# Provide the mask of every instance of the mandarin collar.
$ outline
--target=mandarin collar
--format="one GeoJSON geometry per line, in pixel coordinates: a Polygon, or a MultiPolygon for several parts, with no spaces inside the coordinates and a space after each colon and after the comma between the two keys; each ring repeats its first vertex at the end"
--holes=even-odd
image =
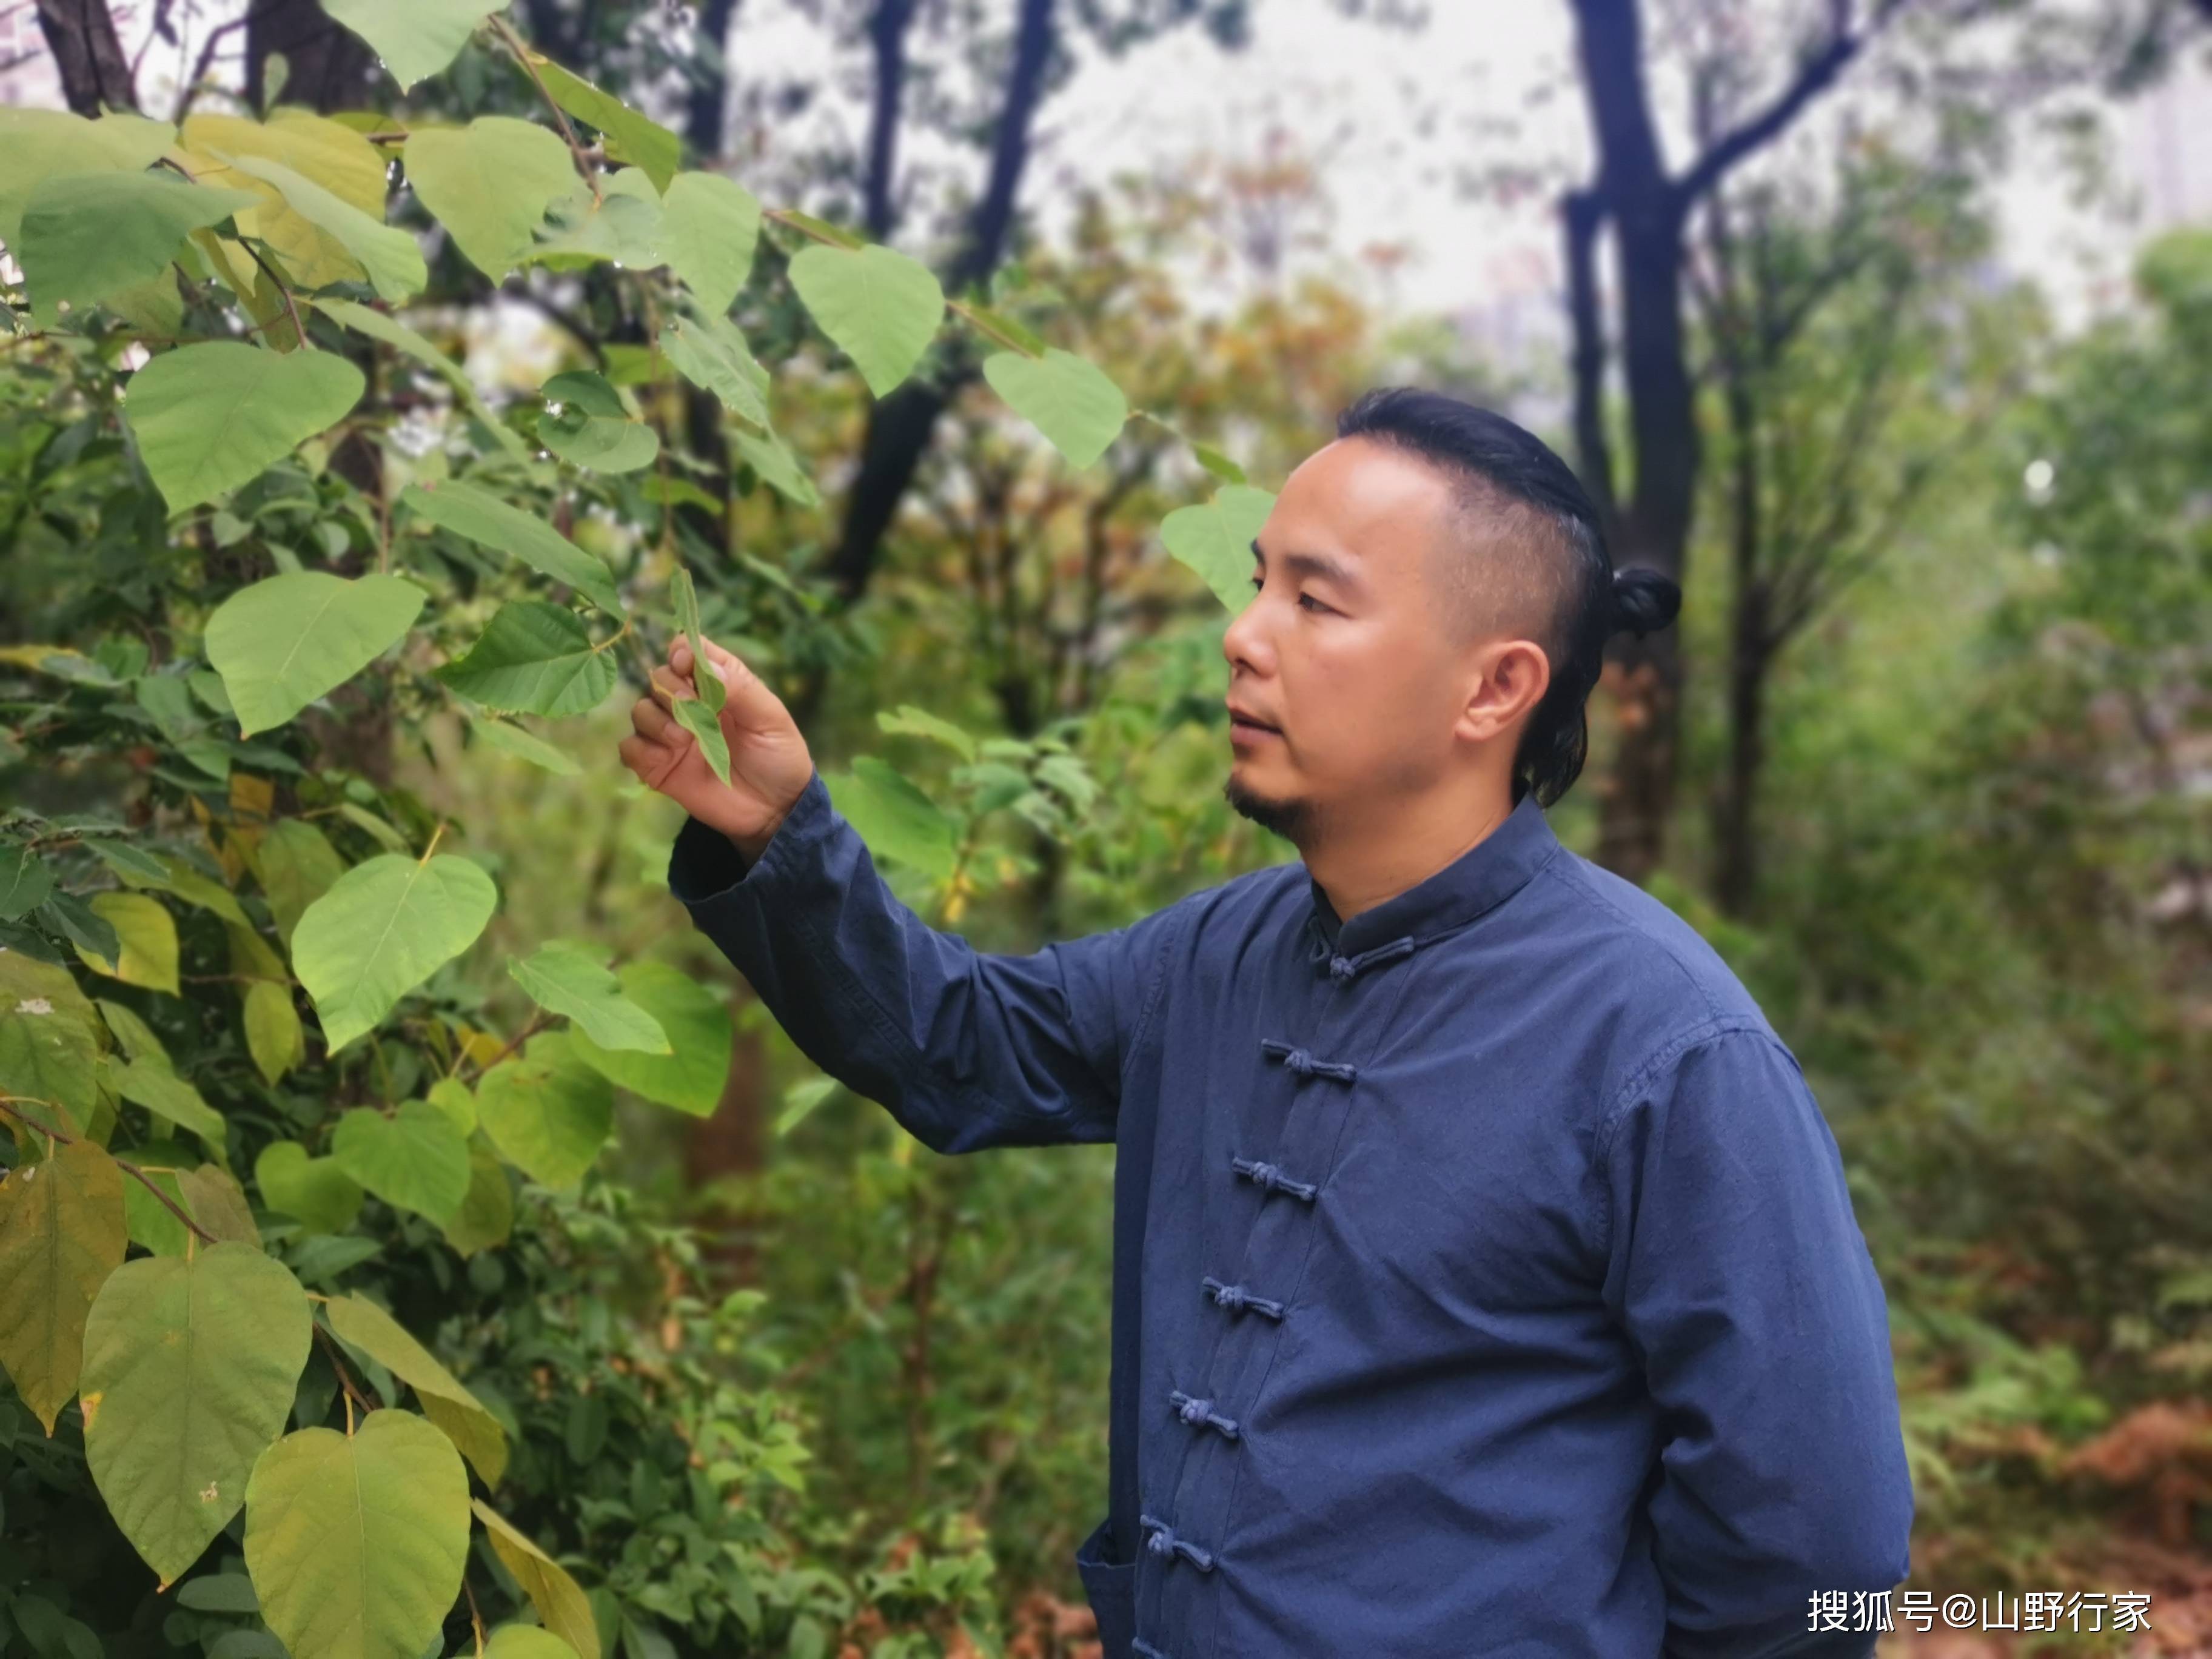
{"type": "Polygon", "coordinates": [[[1400,894],[1354,916],[1349,922],[1340,922],[1318,881],[1308,876],[1312,910],[1308,927],[1327,955],[1354,960],[1381,946],[1409,939],[1416,945],[1473,921],[1521,889],[1560,848],[1534,792],[1528,793],[1494,830],[1451,863],[1400,894]]]}

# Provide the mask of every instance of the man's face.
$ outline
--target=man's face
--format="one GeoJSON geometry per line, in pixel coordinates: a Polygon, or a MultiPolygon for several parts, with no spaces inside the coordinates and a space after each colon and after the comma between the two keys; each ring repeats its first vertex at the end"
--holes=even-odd
{"type": "Polygon", "coordinates": [[[1225,632],[1233,761],[1224,793],[1237,811],[1308,849],[1336,829],[1373,823],[1442,778],[1452,759],[1454,724],[1467,699],[1470,659],[1451,619],[1437,558],[1452,551],[1454,487],[1442,471],[1389,444],[1358,437],[1331,442],[1292,472],[1255,543],[1255,596],[1225,632]],[[1240,713],[1268,724],[1271,732],[1243,723],[1240,713]]]}

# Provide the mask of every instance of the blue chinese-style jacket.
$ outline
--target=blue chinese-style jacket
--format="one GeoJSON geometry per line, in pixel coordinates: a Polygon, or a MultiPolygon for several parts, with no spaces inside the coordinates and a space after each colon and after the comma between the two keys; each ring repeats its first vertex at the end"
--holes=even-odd
{"type": "Polygon", "coordinates": [[[1816,1592],[1887,1589],[1907,1577],[1912,1506],[1881,1285],[1850,1204],[1836,1143],[1792,1055],[1717,953],[1665,905],[1562,847],[1532,796],[1474,848],[1411,889],[1341,923],[1302,863],[1276,866],[1193,894],[1127,927],[1018,955],[987,953],[927,925],[890,891],[817,772],[756,863],[695,818],[675,838],[669,885],[808,1056],[937,1151],[1114,1141],[1116,1151],[1108,1511],[1075,1553],[1109,1659],[1218,1659],[1218,1656],[1700,1659],[1870,1656],[1873,1635],[1807,1635],[1816,1592]]]}

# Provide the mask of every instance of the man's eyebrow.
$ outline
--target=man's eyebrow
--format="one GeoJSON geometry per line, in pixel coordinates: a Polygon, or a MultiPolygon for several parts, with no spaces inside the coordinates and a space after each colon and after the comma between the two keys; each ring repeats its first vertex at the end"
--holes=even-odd
{"type": "MultiPolygon", "coordinates": [[[[1292,551],[1281,556],[1285,568],[1294,574],[1308,575],[1334,581],[1350,592],[1361,592],[1364,585],[1352,566],[1331,555],[1292,551]]],[[[1267,558],[1255,537],[1251,544],[1251,550],[1264,569],[1267,558]]]]}

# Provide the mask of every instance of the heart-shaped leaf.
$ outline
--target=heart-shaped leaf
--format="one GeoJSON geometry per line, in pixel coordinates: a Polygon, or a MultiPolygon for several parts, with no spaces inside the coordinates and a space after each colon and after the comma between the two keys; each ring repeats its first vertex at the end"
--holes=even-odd
{"type": "Polygon", "coordinates": [[[478,864],[456,855],[441,854],[422,861],[397,854],[379,855],[348,871],[301,915],[292,944],[295,972],[313,999],[331,1053],[374,1027],[406,994],[476,941],[497,902],[495,884],[478,864]]]}
{"type": "Polygon", "coordinates": [[[312,1336],[306,1293],[286,1267],[246,1244],[225,1242],[204,1247],[188,1257],[149,1257],[129,1261],[109,1275],[94,1301],[87,1322],[82,1389],[87,1462],[112,1518],[166,1586],[190,1567],[245,1502],[247,1476],[289,1417],[312,1336]]]}
{"type": "Polygon", "coordinates": [[[1054,347],[1036,359],[1010,351],[994,354],[982,365],[986,379],[1008,404],[1040,429],[1073,466],[1087,467],[1097,459],[1118,434],[1127,416],[1127,398],[1112,380],[1087,359],[1054,347]]]}
{"type": "Polygon", "coordinates": [[[236,710],[242,736],[282,726],[316,699],[344,683],[404,637],[427,599],[423,589],[400,577],[373,574],[349,580],[323,572],[301,571],[273,575],[232,594],[213,614],[205,629],[204,647],[236,710]]]}
{"type": "Polygon", "coordinates": [[[617,676],[611,653],[592,643],[580,619],[570,610],[540,600],[522,600],[504,605],[465,656],[436,670],[437,678],[464,695],[495,710],[527,712],[547,716],[578,715],[596,708],[613,689],[617,676]]]}
{"type": "Polygon", "coordinates": [[[173,513],[201,504],[249,482],[299,444],[329,428],[352,410],[366,387],[362,374],[351,362],[330,352],[304,349],[282,353],[236,342],[219,341],[186,345],[160,354],[133,374],[123,394],[124,415],[144,465],[173,513]]]}
{"type": "Polygon", "coordinates": [[[477,1094],[480,1124],[502,1153],[538,1183],[553,1188],[573,1187],[596,1160],[611,1128],[613,1093],[605,1078],[577,1060],[570,1051],[568,1033],[549,1030],[532,1038],[520,1054],[494,1066],[479,1082],[477,1094]]]}
{"type": "Polygon", "coordinates": [[[1171,555],[1196,571],[1231,612],[1241,611],[1252,596],[1253,543],[1263,527],[1276,498],[1270,492],[1243,485],[1225,485],[1208,504],[1185,507],[1168,514],[1161,527],[1163,540],[1171,555]]]}
{"type": "Polygon", "coordinates": [[[933,273],[910,257],[874,245],[856,250],[812,245],[794,256],[788,265],[791,281],[818,325],[854,362],[876,397],[884,397],[907,378],[936,334],[945,312],[942,289],[933,273]]]}
{"type": "Polygon", "coordinates": [[[419,1659],[459,1595],[470,1534],[467,1474],[450,1440],[421,1417],[393,1409],[369,1413],[350,1436],[318,1426],[296,1431],[270,1448],[252,1470],[245,1536],[245,1559],[267,1625],[295,1659],[419,1659]]]}
{"type": "Polygon", "coordinates": [[[616,975],[605,966],[598,953],[574,940],[551,940],[525,959],[508,957],[508,972],[544,1009],[568,1017],[601,1048],[665,1054],[673,1053],[668,1036],[654,1017],[626,997],[616,975]]]}
{"type": "Polygon", "coordinates": [[[294,1217],[312,1232],[333,1233],[344,1231],[356,1218],[365,1200],[362,1187],[345,1173],[335,1158],[313,1158],[297,1142],[274,1142],[264,1148],[254,1164],[254,1181],[266,1207],[294,1217]]]}
{"type": "Polygon", "coordinates": [[[702,1118],[714,1114],[727,1081],[733,1038],[729,1009],[715,993],[672,966],[649,959],[628,963],[616,973],[624,997],[650,1015],[669,1039],[673,1052],[665,1054],[602,1048],[584,1030],[569,1032],[571,1053],[618,1086],[652,1101],[702,1118]]]}
{"type": "Polygon", "coordinates": [[[469,1182],[467,1144],[442,1110],[424,1100],[403,1102],[389,1117],[374,1108],[355,1108],[341,1116],[332,1137],[332,1156],[338,1169],[353,1182],[396,1207],[418,1213],[442,1224],[453,1218],[467,1192],[469,1182]]]}
{"type": "Polygon", "coordinates": [[[506,9],[506,0],[487,4],[485,0],[322,0],[324,11],[368,43],[402,90],[447,68],[489,15],[506,9]]]}
{"type": "MultiPolygon", "coordinates": [[[[496,115],[478,117],[465,129],[422,128],[410,133],[404,152],[408,180],[422,204],[452,237],[463,255],[495,283],[503,280],[534,248],[534,234],[552,203],[570,192],[578,183],[572,159],[562,140],[548,128],[535,122],[496,115]]],[[[361,0],[363,6],[380,4],[382,0],[361,0]]]]}

